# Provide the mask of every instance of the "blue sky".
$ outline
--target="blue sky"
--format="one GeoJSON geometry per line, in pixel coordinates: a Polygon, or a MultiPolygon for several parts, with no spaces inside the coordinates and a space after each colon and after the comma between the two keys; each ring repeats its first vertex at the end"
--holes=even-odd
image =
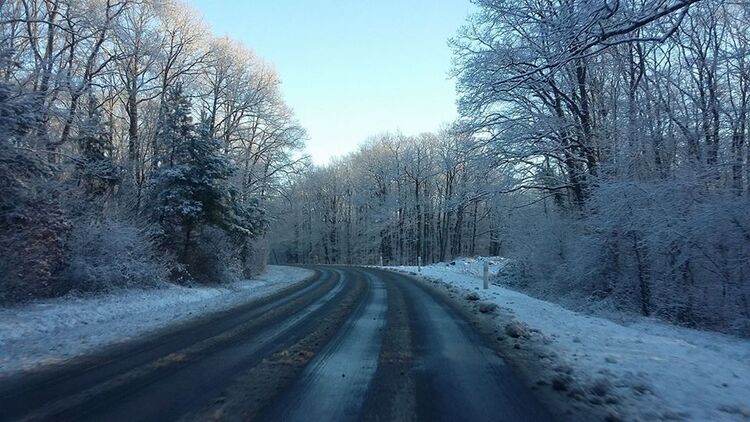
{"type": "Polygon", "coordinates": [[[284,95],[309,133],[308,150],[317,164],[325,164],[331,157],[342,155],[352,151],[369,136],[382,132],[400,130],[406,134],[414,134],[437,129],[441,123],[448,123],[456,117],[455,96],[455,82],[449,78],[452,52],[446,43],[464,21],[471,8],[468,0],[384,0],[376,1],[354,0],[189,0],[203,14],[215,34],[228,36],[243,43],[275,66],[282,78],[284,95]]]}

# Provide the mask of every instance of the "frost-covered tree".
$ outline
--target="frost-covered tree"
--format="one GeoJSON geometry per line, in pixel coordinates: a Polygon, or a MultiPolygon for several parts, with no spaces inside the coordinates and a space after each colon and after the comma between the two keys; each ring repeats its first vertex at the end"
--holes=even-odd
{"type": "Polygon", "coordinates": [[[444,261],[466,254],[501,254],[513,259],[515,276],[504,279],[533,293],[577,307],[611,307],[688,324],[750,334],[750,183],[748,47],[750,7],[745,3],[714,0],[588,1],[474,0],[475,11],[453,41],[460,117],[453,132],[419,136],[379,135],[356,152],[323,168],[316,168],[292,186],[289,215],[278,227],[277,255],[298,262],[364,262],[392,264],[444,261]]]}
{"type": "Polygon", "coordinates": [[[481,149],[465,136],[450,129],[436,134],[424,134],[414,137],[388,134],[374,137],[356,152],[325,168],[316,168],[291,188],[289,203],[282,204],[291,209],[278,225],[275,234],[280,235],[279,254],[299,262],[352,263],[364,262],[394,264],[416,263],[420,258],[427,263],[463,255],[489,252],[487,239],[488,224],[486,180],[494,172],[480,156],[481,149]]]}
{"type": "MultiPolygon", "coordinates": [[[[267,202],[284,194],[289,177],[304,168],[304,132],[280,93],[278,74],[249,49],[227,38],[216,38],[189,5],[177,0],[74,1],[70,0],[30,1],[0,1],[0,133],[3,142],[0,196],[3,211],[0,250],[3,274],[18,275],[8,301],[62,293],[71,289],[98,290],[162,279],[164,266],[181,255],[169,248],[155,248],[152,242],[154,191],[146,188],[166,180],[165,172],[172,171],[173,188],[202,207],[187,245],[190,253],[210,255],[233,274],[252,274],[264,268],[266,253],[264,241],[267,202]],[[164,108],[169,94],[177,85],[207,116],[210,138],[189,124],[168,126],[164,108]],[[205,180],[217,192],[180,183],[182,176],[205,180]],[[170,141],[177,138],[189,141],[190,147],[170,141]],[[185,158],[191,151],[200,160],[185,158]]],[[[183,104],[185,120],[195,111],[183,104]]],[[[189,226],[189,211],[181,222],[189,226]]],[[[211,280],[228,279],[221,273],[211,280]]]]}
{"type": "Polygon", "coordinates": [[[119,179],[119,170],[114,162],[112,141],[110,133],[104,122],[95,97],[91,96],[89,99],[84,118],[80,125],[79,133],[76,139],[79,151],[79,156],[76,162],[77,178],[85,193],[94,197],[98,197],[112,192],[119,179]]]}
{"type": "Polygon", "coordinates": [[[241,238],[254,236],[262,225],[259,221],[253,221],[255,207],[238,205],[236,192],[230,187],[229,179],[235,170],[234,166],[222,152],[222,144],[212,136],[209,125],[206,121],[196,125],[192,120],[190,102],[178,84],[167,97],[164,106],[163,118],[159,134],[159,144],[164,147],[163,157],[153,179],[150,195],[153,199],[153,219],[161,226],[164,246],[173,248],[173,252],[190,276],[202,278],[212,274],[213,269],[205,267],[200,249],[200,241],[206,227],[211,226],[241,238]]]}
{"type": "MultiPolygon", "coordinates": [[[[0,303],[11,302],[60,293],[63,289],[57,284],[59,273],[65,262],[65,241],[69,228],[69,223],[60,207],[56,197],[58,193],[48,182],[52,177],[51,168],[38,156],[23,145],[22,140],[33,132],[39,113],[38,105],[32,96],[11,84],[0,80],[0,303]]],[[[0,64],[4,64],[6,57],[0,56],[0,64]]]]}
{"type": "Polygon", "coordinates": [[[462,126],[488,147],[506,181],[497,181],[509,195],[496,206],[508,209],[505,225],[497,225],[511,255],[518,259],[532,288],[553,295],[592,298],[647,315],[658,315],[687,324],[717,327],[750,333],[750,285],[747,281],[750,241],[747,236],[749,193],[747,131],[747,68],[748,4],[715,0],[632,2],[531,2],[522,0],[474,1],[478,8],[454,41],[462,126]]]}

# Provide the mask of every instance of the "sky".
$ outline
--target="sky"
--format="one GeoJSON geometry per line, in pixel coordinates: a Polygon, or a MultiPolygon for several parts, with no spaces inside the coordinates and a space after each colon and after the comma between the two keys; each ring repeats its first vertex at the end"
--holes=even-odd
{"type": "Polygon", "coordinates": [[[407,135],[437,130],[442,123],[449,123],[457,117],[456,106],[455,82],[450,76],[452,53],[446,41],[456,33],[471,9],[467,0],[197,0],[188,1],[202,13],[216,35],[229,37],[241,42],[265,60],[273,64],[282,79],[282,92],[308,134],[307,149],[316,164],[326,164],[332,157],[341,156],[353,151],[370,136],[389,131],[400,131],[407,135]]]}

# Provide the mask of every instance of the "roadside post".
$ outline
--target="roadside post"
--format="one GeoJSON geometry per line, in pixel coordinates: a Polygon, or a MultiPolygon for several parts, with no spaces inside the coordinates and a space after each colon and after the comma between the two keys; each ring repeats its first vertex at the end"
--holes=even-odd
{"type": "Polygon", "coordinates": [[[489,285],[489,266],[487,261],[485,261],[483,265],[483,287],[484,289],[488,289],[489,285]]]}
{"type": "Polygon", "coordinates": [[[422,259],[422,257],[420,256],[418,256],[418,272],[421,273],[422,259]]]}
{"type": "Polygon", "coordinates": [[[380,267],[384,266],[383,265],[383,257],[384,256],[380,255],[380,267]]]}

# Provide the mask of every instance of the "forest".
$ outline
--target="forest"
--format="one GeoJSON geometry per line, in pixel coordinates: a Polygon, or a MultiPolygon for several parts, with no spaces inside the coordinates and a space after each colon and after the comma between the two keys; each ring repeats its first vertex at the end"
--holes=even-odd
{"type": "Polygon", "coordinates": [[[498,282],[579,309],[611,309],[657,317],[688,326],[750,335],[750,147],[748,143],[750,88],[750,3],[717,0],[472,0],[473,12],[450,41],[460,117],[429,133],[407,134],[396,131],[374,134],[354,152],[321,166],[312,165],[305,152],[306,132],[281,94],[281,80],[274,67],[237,41],[214,35],[197,11],[179,0],[0,0],[0,303],[12,304],[40,298],[162,283],[217,283],[246,278],[262,271],[267,262],[378,265],[430,264],[468,256],[502,256],[512,261],[498,282]]]}
{"type": "Polygon", "coordinates": [[[428,134],[376,133],[358,151],[294,179],[286,196],[272,205],[288,213],[276,224],[273,257],[277,262],[400,265],[449,261],[460,256],[497,255],[512,259],[511,276],[499,278],[513,287],[579,309],[621,310],[661,318],[687,326],[750,335],[750,171],[748,138],[750,79],[750,3],[715,0],[581,1],[473,0],[476,11],[450,42],[454,52],[454,77],[458,86],[460,119],[428,134]]]}
{"type": "Polygon", "coordinates": [[[750,421],[750,0],[0,0],[0,420],[364,421],[750,421]]]}
{"type": "Polygon", "coordinates": [[[237,41],[213,35],[198,13],[183,2],[167,0],[0,0],[0,303],[14,303],[77,292],[97,292],[126,287],[155,285],[161,282],[219,282],[248,277],[264,269],[267,247],[264,238],[269,222],[265,203],[279,195],[291,174],[300,171],[307,162],[302,150],[306,134],[280,93],[280,80],[273,67],[237,41]]]}

